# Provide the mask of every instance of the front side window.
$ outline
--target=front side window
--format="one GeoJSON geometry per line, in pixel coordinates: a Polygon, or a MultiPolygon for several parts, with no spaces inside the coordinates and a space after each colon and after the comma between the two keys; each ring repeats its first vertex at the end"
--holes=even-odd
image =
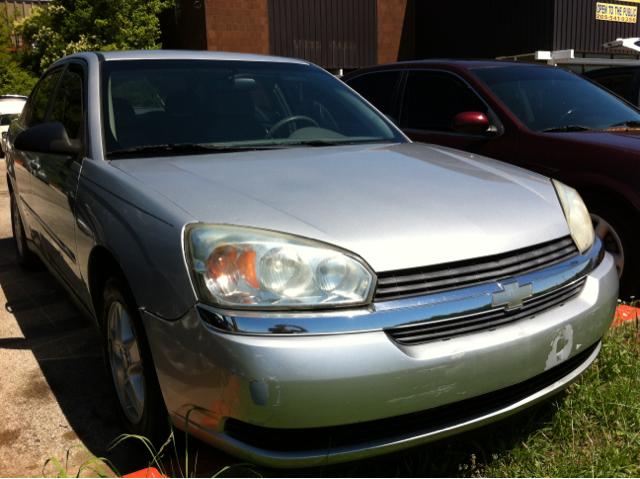
{"type": "Polygon", "coordinates": [[[347,84],[365,98],[380,111],[385,114],[391,114],[392,102],[393,97],[397,84],[402,72],[400,69],[396,71],[391,71],[377,72],[364,74],[347,81],[347,84]]]}
{"type": "Polygon", "coordinates": [[[441,73],[421,71],[411,71],[408,76],[404,92],[400,122],[401,129],[424,130],[449,133],[454,132],[451,126],[456,115],[465,112],[480,112],[488,115],[488,108],[472,89],[462,81],[451,75],[441,73]]]}
{"type": "Polygon", "coordinates": [[[559,68],[528,66],[477,67],[470,70],[524,126],[533,131],[542,132],[558,132],[583,129],[587,130],[602,129],[622,125],[631,122],[640,122],[640,112],[605,90],[581,77],[559,68]]]}
{"type": "Polygon", "coordinates": [[[107,154],[122,150],[159,145],[220,145],[231,147],[305,145],[312,143],[406,142],[402,134],[381,115],[364,102],[339,80],[318,68],[307,65],[283,63],[191,60],[106,61],[102,68],[102,108],[107,154]]]}
{"type": "Polygon", "coordinates": [[[52,96],[59,77],[61,72],[57,71],[48,74],[40,81],[36,88],[36,91],[30,102],[28,115],[26,121],[26,126],[29,128],[44,123],[47,112],[47,107],[52,96]]]}
{"type": "Polygon", "coordinates": [[[611,91],[620,97],[625,98],[629,88],[632,78],[632,73],[625,73],[621,74],[602,76],[592,79],[599,84],[611,91]]]}
{"type": "Polygon", "coordinates": [[[53,104],[49,120],[51,122],[61,122],[65,127],[67,134],[70,139],[77,139],[79,134],[83,119],[83,91],[82,87],[83,83],[84,73],[80,66],[72,65],[66,73],[62,80],[53,104]]]}

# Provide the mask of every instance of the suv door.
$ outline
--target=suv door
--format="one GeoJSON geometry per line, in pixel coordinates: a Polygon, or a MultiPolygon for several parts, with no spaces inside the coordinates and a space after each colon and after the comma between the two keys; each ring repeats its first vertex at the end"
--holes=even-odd
{"type": "MultiPolygon", "coordinates": [[[[33,208],[42,231],[42,246],[43,252],[49,261],[76,291],[80,291],[80,275],[76,260],[76,247],[74,214],[76,194],[83,155],[71,156],[55,154],[38,154],[36,161],[32,164],[36,171],[32,181],[33,208]]],[[[66,69],[57,87],[47,118],[47,122],[59,122],[63,124],[70,140],[79,140],[83,144],[84,130],[85,104],[84,94],[85,72],[83,64],[72,62],[66,69]]]]}
{"type": "Polygon", "coordinates": [[[400,105],[400,113],[399,126],[405,134],[415,141],[436,144],[485,155],[504,160],[512,160],[515,156],[517,143],[514,136],[518,134],[515,130],[508,136],[503,134],[504,126],[494,113],[472,87],[459,77],[449,72],[433,70],[411,70],[406,73],[406,79],[399,95],[400,105]],[[481,112],[489,119],[492,131],[488,134],[459,133],[453,130],[452,125],[454,117],[463,112],[481,112]]]}
{"type": "MultiPolygon", "coordinates": [[[[37,162],[37,154],[13,149],[11,155],[16,181],[16,199],[21,210],[23,222],[28,235],[38,246],[40,229],[33,213],[32,183],[31,178],[35,173],[34,166],[37,162]]],[[[19,121],[12,124],[11,129],[11,136],[14,140],[20,133],[26,129],[44,122],[50,101],[62,71],[62,67],[45,74],[35,87],[24,109],[19,121]]]]}

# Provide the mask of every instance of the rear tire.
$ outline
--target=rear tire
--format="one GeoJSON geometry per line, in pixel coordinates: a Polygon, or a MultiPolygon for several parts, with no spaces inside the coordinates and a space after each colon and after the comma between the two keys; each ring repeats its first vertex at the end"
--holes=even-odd
{"type": "Polygon", "coordinates": [[[158,448],[170,435],[167,411],[157,377],[143,323],[133,296],[125,280],[119,276],[112,276],[105,284],[101,314],[101,324],[104,361],[109,383],[109,387],[122,423],[127,433],[145,436],[158,448]]]}
{"type": "Polygon", "coordinates": [[[21,267],[25,269],[34,269],[41,265],[40,260],[36,254],[29,249],[27,242],[21,213],[16,200],[15,195],[11,192],[10,199],[11,221],[14,243],[16,250],[16,258],[21,267]]]}
{"type": "Polygon", "coordinates": [[[625,215],[624,210],[611,203],[592,198],[585,198],[585,202],[590,213],[596,234],[602,241],[606,251],[612,255],[620,277],[620,298],[626,300],[633,295],[640,298],[640,256],[634,244],[640,236],[640,230],[636,224],[635,216],[625,215]]]}

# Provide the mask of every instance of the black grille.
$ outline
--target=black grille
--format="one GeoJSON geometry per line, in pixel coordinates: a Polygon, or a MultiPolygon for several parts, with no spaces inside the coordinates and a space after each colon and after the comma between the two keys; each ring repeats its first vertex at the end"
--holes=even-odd
{"type": "Polygon", "coordinates": [[[441,321],[429,321],[404,327],[392,328],[385,330],[387,334],[400,344],[412,345],[440,339],[446,339],[483,330],[489,330],[510,323],[535,316],[562,305],[578,296],[586,281],[585,277],[562,287],[552,292],[529,300],[525,300],[521,308],[513,310],[506,310],[502,308],[497,308],[481,313],[473,315],[453,318],[441,321]]]}
{"type": "Polygon", "coordinates": [[[277,429],[253,425],[234,419],[228,419],[225,424],[225,431],[229,436],[249,445],[271,451],[288,451],[317,450],[352,445],[374,440],[414,433],[424,433],[490,413],[525,399],[561,379],[583,364],[600,342],[596,343],[579,354],[541,374],[520,383],[479,396],[423,411],[390,418],[347,425],[319,428],[295,429],[277,429]]]}
{"type": "Polygon", "coordinates": [[[503,280],[548,267],[569,259],[577,255],[578,251],[571,236],[504,254],[453,263],[442,265],[388,272],[378,273],[378,282],[373,301],[386,301],[430,294],[441,291],[450,290],[503,280]]]}

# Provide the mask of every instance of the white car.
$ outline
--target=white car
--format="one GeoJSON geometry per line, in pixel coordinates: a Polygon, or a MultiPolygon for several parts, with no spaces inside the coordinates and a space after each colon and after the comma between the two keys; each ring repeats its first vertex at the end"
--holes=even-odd
{"type": "Polygon", "coordinates": [[[21,95],[0,95],[0,136],[1,138],[0,143],[3,155],[4,155],[6,148],[6,134],[11,123],[11,122],[19,117],[27,101],[28,97],[21,95]]]}

